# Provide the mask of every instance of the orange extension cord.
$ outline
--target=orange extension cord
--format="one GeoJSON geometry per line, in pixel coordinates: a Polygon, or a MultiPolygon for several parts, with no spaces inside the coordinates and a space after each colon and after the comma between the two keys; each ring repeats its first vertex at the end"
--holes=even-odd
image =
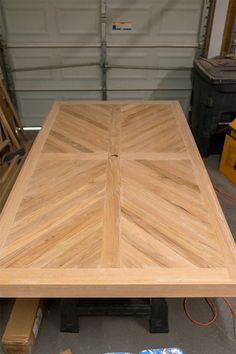
{"type": "MultiPolygon", "coordinates": [[[[188,298],[184,298],[183,303],[183,305],[184,311],[189,320],[193,323],[199,326],[204,327],[210,326],[212,324],[217,320],[218,315],[216,307],[214,301],[210,299],[206,298],[205,299],[210,308],[212,313],[212,317],[209,321],[205,323],[199,321],[192,318],[187,306],[187,304],[188,298]]],[[[226,199],[231,201],[236,202],[236,197],[230,195],[220,190],[215,186],[214,187],[215,191],[219,194],[226,199]]],[[[225,298],[223,298],[223,300],[230,311],[234,319],[236,319],[236,312],[233,307],[231,303],[225,298]]]]}
{"type": "MultiPolygon", "coordinates": [[[[192,318],[187,306],[187,304],[188,298],[184,298],[183,303],[184,310],[186,315],[191,322],[199,326],[203,327],[207,327],[214,323],[216,320],[218,316],[217,310],[214,301],[211,299],[205,298],[205,300],[208,304],[211,310],[212,314],[212,319],[207,322],[206,323],[195,320],[192,318]]],[[[223,300],[228,307],[234,319],[236,319],[236,312],[233,308],[232,304],[225,298],[223,298],[223,300]]]]}
{"type": "Polygon", "coordinates": [[[231,201],[235,201],[236,203],[236,197],[232,196],[231,195],[224,192],[220,190],[215,186],[214,187],[215,191],[219,194],[226,199],[231,201]]]}

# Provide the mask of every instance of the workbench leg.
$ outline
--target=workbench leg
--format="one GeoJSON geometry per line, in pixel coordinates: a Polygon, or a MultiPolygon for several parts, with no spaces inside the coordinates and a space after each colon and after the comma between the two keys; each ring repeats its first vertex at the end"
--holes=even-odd
{"type": "Polygon", "coordinates": [[[151,301],[151,314],[149,322],[149,329],[150,333],[167,333],[169,332],[168,323],[168,306],[166,300],[163,298],[152,298],[151,301]]]}
{"type": "Polygon", "coordinates": [[[60,328],[61,332],[79,333],[79,321],[77,311],[77,300],[75,299],[62,299],[61,302],[61,321],[60,328]]]}

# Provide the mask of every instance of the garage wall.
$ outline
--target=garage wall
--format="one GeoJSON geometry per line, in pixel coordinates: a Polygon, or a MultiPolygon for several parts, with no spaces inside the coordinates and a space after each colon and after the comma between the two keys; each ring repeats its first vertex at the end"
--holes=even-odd
{"type": "MultiPolygon", "coordinates": [[[[169,68],[191,67],[199,40],[204,0],[132,0],[128,1],[120,0],[103,1],[105,5],[105,14],[107,18],[105,28],[107,45],[106,54],[106,63],[112,67],[107,70],[107,99],[179,99],[187,114],[191,90],[190,70],[169,70],[169,68]],[[129,22],[129,28],[125,30],[114,29],[114,23],[129,22]],[[111,68],[115,66],[125,66],[138,66],[143,68],[137,69],[111,68]],[[164,67],[168,70],[145,70],[144,67],[164,67]]],[[[4,36],[8,46],[9,62],[11,69],[47,66],[62,66],[87,63],[100,63],[101,58],[100,7],[100,0],[2,0],[2,14],[5,25],[4,36]]],[[[99,65],[87,67],[79,67],[33,71],[12,72],[18,103],[24,126],[37,126],[41,124],[43,118],[54,100],[63,99],[101,99],[102,79],[102,71],[99,65]]]]}

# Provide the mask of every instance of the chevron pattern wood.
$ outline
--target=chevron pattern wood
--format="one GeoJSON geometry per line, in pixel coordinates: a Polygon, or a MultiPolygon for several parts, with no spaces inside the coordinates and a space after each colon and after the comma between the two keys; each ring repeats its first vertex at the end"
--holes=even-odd
{"type": "Polygon", "coordinates": [[[0,227],[0,296],[47,297],[99,296],[103,297],[178,296],[236,296],[236,256],[235,245],[221,209],[178,102],[88,102],[61,102],[55,103],[24,165],[1,216],[0,227]]]}

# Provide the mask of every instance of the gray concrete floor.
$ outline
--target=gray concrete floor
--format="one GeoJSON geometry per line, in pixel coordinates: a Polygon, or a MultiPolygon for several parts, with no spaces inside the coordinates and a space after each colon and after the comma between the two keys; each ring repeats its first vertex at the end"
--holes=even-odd
{"type": "MultiPolygon", "coordinates": [[[[59,300],[50,300],[47,308],[39,334],[35,349],[35,354],[58,354],[65,349],[70,348],[73,354],[98,354],[113,351],[128,351],[136,353],[146,348],[153,348],[177,346],[182,348],[186,354],[230,354],[236,353],[236,347],[235,324],[233,320],[224,305],[221,299],[217,300],[220,316],[217,322],[210,327],[204,328],[196,326],[187,319],[183,311],[182,304],[182,299],[168,299],[169,309],[169,316],[170,334],[149,334],[148,329],[148,319],[144,317],[82,317],[80,320],[81,334],[72,334],[60,333],[59,328],[59,300]]],[[[205,162],[210,175],[215,185],[219,188],[231,194],[236,195],[236,187],[226,180],[218,171],[218,156],[210,156],[205,162]]],[[[236,203],[231,202],[219,197],[223,209],[233,234],[236,240],[236,203]]],[[[191,299],[191,306],[193,317],[197,318],[204,321],[208,319],[210,315],[208,307],[202,299],[191,299]]],[[[0,301],[0,335],[3,331],[13,302],[11,299],[4,299],[0,301]]],[[[230,300],[236,305],[235,299],[230,300]]]]}

